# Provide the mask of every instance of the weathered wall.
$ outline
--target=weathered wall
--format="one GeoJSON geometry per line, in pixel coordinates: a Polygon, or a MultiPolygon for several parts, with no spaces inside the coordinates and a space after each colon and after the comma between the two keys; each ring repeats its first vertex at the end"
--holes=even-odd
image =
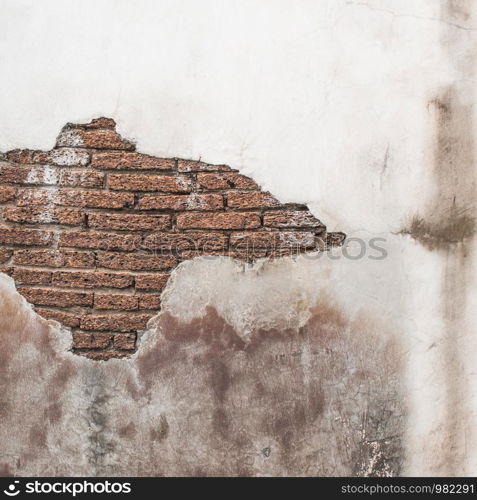
{"type": "Polygon", "coordinates": [[[113,116],[123,136],[137,140],[140,151],[162,157],[182,157],[235,167],[284,202],[304,203],[333,230],[343,230],[350,237],[346,255],[303,256],[246,266],[224,258],[191,260],[178,266],[162,295],[162,313],[143,338],[132,359],[95,362],[69,353],[70,334],[34,315],[5,275],[2,279],[1,353],[3,469],[11,474],[408,474],[477,475],[477,363],[474,211],[475,49],[477,23],[475,6],[471,1],[266,2],[173,2],[3,2],[6,19],[0,40],[5,77],[1,82],[0,149],[51,149],[58,130],[66,121],[85,122],[96,116],[113,116]],[[377,236],[385,238],[386,258],[375,260],[368,244],[377,236]],[[360,245],[355,236],[368,243],[366,256],[353,261],[360,245]],[[47,417],[40,429],[31,404],[47,417]]]}

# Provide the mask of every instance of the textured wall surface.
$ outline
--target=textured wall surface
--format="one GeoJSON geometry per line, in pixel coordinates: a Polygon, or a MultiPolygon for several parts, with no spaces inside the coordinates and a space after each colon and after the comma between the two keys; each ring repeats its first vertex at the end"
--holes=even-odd
{"type": "MultiPolygon", "coordinates": [[[[176,266],[161,294],[161,310],[139,337],[137,351],[125,359],[97,361],[73,354],[71,332],[56,322],[39,317],[15,288],[15,280],[1,274],[0,355],[1,469],[4,474],[327,475],[477,475],[477,299],[475,217],[475,59],[477,40],[477,6],[471,0],[260,1],[205,0],[121,1],[1,0],[3,23],[0,44],[3,76],[0,82],[0,150],[54,151],[57,133],[66,122],[85,123],[98,116],[113,117],[120,135],[135,142],[139,152],[159,158],[186,158],[207,164],[227,165],[250,178],[280,202],[304,205],[331,231],[343,231],[348,236],[344,247],[274,259],[257,259],[252,265],[223,255],[190,259],[176,266]]],[[[9,188],[28,189],[23,181],[9,188]]]]}

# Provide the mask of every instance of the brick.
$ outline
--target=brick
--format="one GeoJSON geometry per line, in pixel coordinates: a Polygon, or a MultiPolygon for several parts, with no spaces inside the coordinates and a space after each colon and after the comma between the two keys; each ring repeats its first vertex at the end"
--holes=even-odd
{"type": "Polygon", "coordinates": [[[139,298],[139,308],[142,309],[160,309],[161,303],[161,299],[160,295],[146,294],[144,295],[135,296],[139,298]]]}
{"type": "Polygon", "coordinates": [[[9,151],[6,155],[8,160],[13,163],[24,164],[29,164],[46,163],[48,160],[48,153],[43,151],[39,151],[26,149],[17,149],[9,151]]]}
{"type": "Polygon", "coordinates": [[[90,351],[83,354],[82,352],[77,353],[83,356],[96,361],[107,361],[113,359],[119,359],[128,357],[131,354],[128,352],[123,352],[107,351],[103,352],[99,351],[90,351]]]}
{"type": "Polygon", "coordinates": [[[84,219],[84,213],[78,209],[70,208],[62,208],[46,206],[40,206],[22,207],[18,208],[9,206],[4,209],[3,214],[4,219],[8,221],[20,223],[35,223],[46,224],[48,223],[70,225],[78,225],[82,223],[84,219]]]}
{"type": "Polygon", "coordinates": [[[20,288],[19,291],[21,295],[25,297],[27,301],[35,305],[62,307],[82,306],[91,307],[93,303],[93,294],[90,292],[75,292],[62,290],[58,290],[46,288],[20,288]]]}
{"type": "Polygon", "coordinates": [[[138,297],[133,295],[115,294],[95,294],[94,301],[94,309],[119,310],[134,310],[138,309],[138,305],[139,301],[138,297]]]}
{"type": "Polygon", "coordinates": [[[89,122],[90,123],[79,125],[83,128],[88,129],[110,129],[114,130],[116,128],[116,124],[114,120],[110,118],[100,117],[95,119],[94,119],[89,122]]]}
{"type": "Polygon", "coordinates": [[[11,275],[14,280],[16,284],[34,284],[43,285],[50,284],[51,280],[52,273],[48,271],[43,271],[31,269],[14,268],[11,275]]]}
{"type": "Polygon", "coordinates": [[[101,152],[99,153],[94,153],[92,157],[91,165],[93,168],[104,169],[119,169],[126,170],[130,169],[135,170],[150,170],[154,169],[161,170],[170,170],[174,168],[175,164],[175,159],[169,159],[157,158],[143,154],[126,152],[101,152]]]}
{"type": "Polygon", "coordinates": [[[7,245],[41,246],[48,246],[52,241],[54,233],[32,229],[15,228],[5,227],[0,227],[0,244],[7,245]]]}
{"type": "Polygon", "coordinates": [[[134,195],[127,193],[116,193],[105,191],[93,191],[63,190],[57,193],[54,199],[56,204],[70,206],[90,208],[105,208],[118,209],[134,205],[134,195]]]}
{"type": "Polygon", "coordinates": [[[4,203],[15,199],[16,194],[16,190],[14,187],[8,186],[0,186],[0,203],[4,203]]]}
{"type": "Polygon", "coordinates": [[[180,229],[248,229],[260,227],[260,216],[252,212],[243,212],[239,213],[233,212],[205,213],[197,212],[195,213],[186,213],[178,215],[177,220],[177,227],[180,229]]]}
{"type": "Polygon", "coordinates": [[[83,129],[66,127],[57,138],[56,147],[81,147],[95,149],[103,149],[124,150],[133,151],[135,148],[134,144],[122,138],[118,133],[113,130],[107,129],[83,129]]]}
{"type": "Polygon", "coordinates": [[[142,231],[170,229],[171,225],[171,217],[168,215],[146,215],[124,214],[117,214],[97,213],[88,215],[88,226],[96,229],[115,230],[142,231]]]}
{"type": "Polygon", "coordinates": [[[15,251],[14,256],[14,263],[19,265],[38,266],[59,268],[60,267],[76,267],[80,268],[85,267],[93,267],[95,263],[95,255],[91,252],[71,251],[67,250],[63,251],[47,250],[26,250],[20,249],[15,251]]]}
{"type": "Polygon", "coordinates": [[[173,268],[177,265],[177,261],[173,256],[142,254],[107,253],[106,253],[98,253],[97,258],[97,266],[109,269],[120,270],[134,270],[138,271],[143,270],[164,270],[173,268]]]}
{"type": "Polygon", "coordinates": [[[152,314],[132,313],[126,314],[122,314],[114,313],[116,314],[92,315],[83,316],[80,321],[80,326],[83,330],[104,331],[108,331],[125,332],[143,330],[146,326],[148,322],[154,315],[152,314]]]}
{"type": "Polygon", "coordinates": [[[106,348],[111,344],[113,336],[111,334],[101,333],[73,332],[73,342],[74,348],[81,349],[102,349],[106,348]]]}
{"type": "Polygon", "coordinates": [[[210,190],[217,190],[240,189],[247,189],[258,190],[259,186],[251,179],[238,173],[199,173],[197,176],[197,185],[199,189],[210,190]]]}
{"type": "Polygon", "coordinates": [[[200,161],[186,160],[178,160],[178,172],[186,172],[209,171],[232,171],[232,169],[225,165],[214,165],[205,163],[200,161]]]}
{"type": "Polygon", "coordinates": [[[105,180],[105,175],[101,172],[81,170],[64,170],[60,172],[58,184],[63,187],[77,187],[88,188],[103,187],[105,180]]]}
{"type": "Polygon", "coordinates": [[[60,239],[60,246],[67,247],[85,248],[107,250],[132,251],[138,249],[141,241],[141,236],[127,234],[121,235],[105,233],[91,232],[79,232],[73,231],[61,234],[60,239]]]}
{"type": "Polygon", "coordinates": [[[52,309],[40,308],[36,307],[35,310],[39,315],[48,320],[53,320],[57,321],[63,325],[67,327],[74,328],[79,326],[80,320],[79,316],[76,314],[52,309]]]}
{"type": "Polygon", "coordinates": [[[194,193],[189,195],[154,195],[142,197],[139,202],[138,208],[142,210],[174,210],[178,211],[193,210],[214,210],[224,208],[224,203],[223,196],[218,194],[196,194],[194,193]]]}
{"type": "Polygon", "coordinates": [[[232,233],[230,237],[230,244],[234,247],[238,247],[243,249],[248,248],[307,248],[311,248],[315,246],[315,235],[311,232],[299,232],[259,231],[254,232],[248,232],[232,233]]]}
{"type": "Polygon", "coordinates": [[[326,242],[327,246],[342,246],[346,238],[345,234],[341,232],[328,232],[326,235],[326,242]]]}
{"type": "Polygon", "coordinates": [[[267,212],[264,216],[264,226],[269,227],[281,228],[296,227],[312,227],[323,231],[326,227],[308,211],[279,210],[281,211],[267,212]]]}
{"type": "Polygon", "coordinates": [[[86,151],[79,150],[71,148],[62,148],[48,152],[43,151],[21,150],[14,150],[7,153],[7,157],[10,162],[21,164],[45,164],[47,163],[59,166],[86,166],[90,160],[90,154],[86,151]]]}
{"type": "Polygon", "coordinates": [[[99,288],[103,287],[123,289],[132,286],[134,282],[134,276],[127,274],[112,273],[93,271],[59,271],[53,272],[52,281],[53,285],[64,287],[83,288],[99,288]]]}
{"type": "Polygon", "coordinates": [[[135,286],[137,290],[142,291],[162,291],[166,284],[170,276],[169,274],[160,273],[156,274],[137,275],[135,279],[135,286]]]}
{"type": "Polygon", "coordinates": [[[0,183],[22,184],[31,185],[58,185],[59,176],[58,169],[48,166],[31,167],[11,166],[7,164],[0,164],[0,183]]]}
{"type": "Polygon", "coordinates": [[[110,174],[108,177],[108,182],[110,189],[114,190],[127,191],[160,192],[185,193],[190,193],[192,188],[192,184],[190,179],[184,176],[172,176],[148,174],[110,174]]]}
{"type": "Polygon", "coordinates": [[[174,252],[179,250],[198,249],[206,248],[210,250],[218,250],[227,248],[228,238],[224,233],[212,232],[203,233],[197,232],[187,232],[185,233],[155,233],[148,236],[144,239],[143,247],[150,250],[158,250],[174,252]]]}
{"type": "Polygon", "coordinates": [[[115,334],[113,340],[113,345],[115,349],[124,350],[134,350],[136,342],[136,334],[115,334]]]}
{"type": "Polygon", "coordinates": [[[238,209],[268,208],[280,206],[280,204],[277,199],[273,197],[270,193],[258,191],[254,192],[229,192],[227,195],[227,206],[231,208],[238,209]]]}
{"type": "Polygon", "coordinates": [[[2,264],[6,262],[10,259],[13,254],[13,249],[5,248],[0,248],[0,264],[2,264]]]}

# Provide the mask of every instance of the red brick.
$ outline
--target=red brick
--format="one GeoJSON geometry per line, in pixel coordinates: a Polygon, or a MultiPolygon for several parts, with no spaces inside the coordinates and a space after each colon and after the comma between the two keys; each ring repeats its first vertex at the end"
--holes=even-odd
{"type": "Polygon", "coordinates": [[[251,212],[243,212],[239,213],[233,212],[205,213],[198,212],[196,213],[186,213],[178,215],[177,220],[177,227],[180,229],[250,229],[259,227],[261,223],[259,214],[251,212]]]}
{"type": "Polygon", "coordinates": [[[94,301],[94,309],[121,310],[134,310],[138,309],[138,297],[133,295],[115,294],[95,294],[94,301]]]}
{"type": "Polygon", "coordinates": [[[184,160],[178,160],[178,171],[181,172],[211,171],[232,171],[232,169],[225,165],[214,165],[205,163],[200,161],[184,160]]]}
{"type": "Polygon", "coordinates": [[[50,152],[26,150],[15,150],[7,153],[7,157],[10,162],[21,164],[51,164],[61,166],[86,166],[90,160],[90,155],[87,151],[70,148],[61,148],[50,152]]]}
{"type": "Polygon", "coordinates": [[[159,192],[186,193],[190,193],[192,188],[192,184],[189,178],[182,176],[172,176],[148,174],[110,174],[108,177],[108,184],[111,190],[130,191],[159,192]]]}
{"type": "Polygon", "coordinates": [[[188,195],[171,195],[145,196],[140,199],[138,208],[144,210],[175,210],[179,211],[186,210],[214,210],[224,208],[223,196],[218,194],[196,194],[195,193],[188,195]]]}
{"type": "Polygon", "coordinates": [[[27,301],[35,305],[49,306],[62,307],[83,306],[91,307],[93,303],[93,294],[89,292],[75,292],[62,290],[58,290],[46,288],[20,288],[19,291],[21,295],[25,297],[27,301]]]}
{"type": "Polygon", "coordinates": [[[48,153],[44,151],[40,151],[25,149],[18,149],[7,152],[7,160],[13,163],[25,164],[29,164],[46,163],[48,160],[48,153]]]}
{"type": "Polygon", "coordinates": [[[197,185],[199,189],[210,190],[226,190],[235,188],[236,189],[247,189],[258,190],[259,186],[251,179],[238,173],[199,173],[197,176],[197,185]]]}
{"type": "Polygon", "coordinates": [[[113,337],[111,334],[101,333],[73,332],[73,342],[74,348],[81,349],[103,349],[108,347],[111,343],[113,337]]]}
{"type": "Polygon", "coordinates": [[[102,187],[104,184],[105,175],[101,172],[81,170],[64,170],[60,172],[58,184],[63,187],[76,187],[89,188],[102,187]]]}
{"type": "Polygon", "coordinates": [[[125,332],[143,330],[146,326],[148,322],[153,316],[153,314],[132,313],[126,314],[117,314],[93,315],[82,316],[80,323],[80,327],[85,330],[100,331],[110,331],[125,332]]]}
{"type": "Polygon", "coordinates": [[[185,233],[155,233],[148,236],[144,239],[143,247],[152,250],[160,250],[173,252],[178,250],[197,249],[206,248],[210,250],[218,250],[227,248],[228,238],[224,233],[210,232],[203,233],[197,232],[187,232],[185,233]]]}
{"type": "Polygon", "coordinates": [[[145,154],[124,152],[102,152],[93,154],[92,159],[91,166],[98,169],[147,170],[155,169],[162,170],[170,170],[174,168],[175,164],[175,159],[170,159],[156,158],[145,154]]]}
{"type": "Polygon", "coordinates": [[[165,255],[135,254],[113,253],[98,253],[97,258],[97,266],[109,269],[120,270],[164,270],[172,268],[177,265],[177,261],[174,257],[165,255]]]}
{"type": "Polygon", "coordinates": [[[114,348],[121,350],[135,350],[136,336],[135,334],[115,334],[113,340],[113,344],[114,348]]]}
{"type": "Polygon", "coordinates": [[[315,235],[311,232],[296,232],[266,231],[258,231],[254,232],[248,232],[232,233],[230,240],[231,246],[244,249],[249,247],[254,248],[311,248],[315,246],[315,235]]]}
{"type": "Polygon", "coordinates": [[[25,229],[5,227],[0,227],[0,244],[7,245],[41,246],[47,246],[52,242],[53,234],[54,233],[32,229],[25,229]]]}
{"type": "Polygon", "coordinates": [[[83,128],[88,129],[110,129],[114,130],[116,128],[116,124],[114,120],[110,118],[100,117],[99,117],[86,124],[83,124],[79,125],[83,128]]]}
{"type": "Polygon", "coordinates": [[[137,275],[135,279],[135,286],[137,290],[144,291],[162,291],[166,284],[170,276],[169,274],[160,273],[156,274],[137,275]]]}
{"type": "Polygon", "coordinates": [[[94,213],[88,215],[88,226],[96,229],[115,230],[141,231],[170,229],[171,225],[171,217],[168,215],[148,215],[120,214],[94,213]]]}
{"type": "Polygon", "coordinates": [[[139,308],[142,309],[160,309],[161,303],[161,299],[160,295],[146,294],[145,295],[141,295],[137,296],[139,299],[139,308]]]}
{"type": "Polygon", "coordinates": [[[12,200],[15,199],[16,194],[16,190],[14,187],[8,186],[0,186],[0,203],[4,203],[12,200]]]}
{"type": "Polygon", "coordinates": [[[13,250],[8,248],[0,248],[0,264],[2,264],[8,261],[11,257],[13,253],[13,250]]]}
{"type": "Polygon", "coordinates": [[[268,208],[272,208],[280,205],[277,199],[273,197],[270,193],[258,191],[254,192],[229,192],[227,195],[227,206],[231,208],[238,209],[268,208]]]}
{"type": "Polygon", "coordinates": [[[141,241],[141,235],[120,234],[122,235],[105,233],[91,232],[74,232],[66,232],[60,235],[60,246],[67,247],[85,248],[109,250],[132,251],[138,249],[141,241]]]}
{"type": "Polygon", "coordinates": [[[11,275],[14,280],[16,284],[34,284],[45,285],[50,283],[52,274],[51,272],[31,269],[14,268],[11,275]]]}
{"type": "Polygon", "coordinates": [[[113,130],[105,129],[88,129],[86,130],[77,128],[67,127],[60,134],[57,139],[56,147],[81,147],[95,149],[108,149],[133,151],[135,148],[134,144],[129,141],[122,139],[120,135],[113,130]]]}
{"type": "Polygon", "coordinates": [[[61,205],[91,208],[110,208],[115,209],[122,208],[134,205],[134,195],[127,193],[117,193],[105,191],[93,191],[63,190],[57,193],[55,197],[55,203],[61,205]]]}
{"type": "Polygon", "coordinates": [[[100,288],[102,287],[123,289],[132,286],[134,282],[134,276],[127,274],[112,273],[93,271],[59,271],[53,273],[52,284],[55,285],[64,287],[85,288],[100,288]]]}
{"type": "Polygon", "coordinates": [[[264,216],[264,226],[269,227],[281,228],[296,227],[304,228],[305,227],[312,227],[320,230],[325,229],[325,226],[308,211],[279,210],[279,211],[267,212],[264,216]]]}
{"type": "Polygon", "coordinates": [[[79,316],[76,314],[52,309],[40,308],[36,307],[35,310],[39,315],[48,320],[54,320],[67,327],[74,328],[79,326],[80,320],[79,316]]]}
{"type": "Polygon", "coordinates": [[[15,251],[14,258],[15,264],[33,266],[56,267],[54,268],[65,267],[93,267],[95,262],[95,255],[91,252],[85,252],[70,250],[61,251],[49,250],[26,250],[20,249],[15,251]]]}
{"type": "Polygon", "coordinates": [[[35,206],[18,208],[9,206],[4,209],[3,213],[4,219],[12,222],[23,223],[41,223],[46,224],[48,223],[70,225],[78,225],[82,223],[84,219],[84,214],[82,211],[72,208],[63,208],[44,206],[35,206]]]}
{"type": "Polygon", "coordinates": [[[0,182],[3,183],[22,184],[33,185],[57,185],[59,180],[58,169],[49,166],[39,167],[27,167],[13,166],[2,164],[0,167],[0,182]]]}

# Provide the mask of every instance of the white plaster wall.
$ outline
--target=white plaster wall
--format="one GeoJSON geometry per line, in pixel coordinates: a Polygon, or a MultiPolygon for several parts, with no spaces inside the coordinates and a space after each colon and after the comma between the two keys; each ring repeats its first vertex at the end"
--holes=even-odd
{"type": "MultiPolygon", "coordinates": [[[[464,12],[457,12],[453,0],[298,1],[166,0],[157,1],[89,0],[1,0],[0,67],[0,151],[20,147],[50,149],[64,122],[83,122],[98,116],[114,116],[122,134],[137,141],[139,150],[157,155],[186,157],[228,164],[251,176],[283,201],[306,202],[331,230],[343,230],[351,236],[387,238],[388,260],[334,261],[325,279],[343,284],[332,289],[350,309],[366,301],[400,318],[402,342],[407,354],[406,374],[409,414],[406,473],[414,475],[437,473],[477,474],[477,385],[476,378],[477,354],[474,326],[476,322],[475,266],[468,266],[460,284],[465,299],[450,322],[443,291],[456,249],[434,252],[400,232],[416,214],[423,214],[440,194],[435,177],[436,116],[431,101],[450,85],[468,106],[475,98],[474,59],[468,55],[476,47],[477,5],[463,0],[464,12]],[[455,377],[459,391],[457,418],[450,420],[447,381],[455,377]],[[447,453],[451,444],[455,447],[452,467],[447,453]],[[449,342],[456,346],[449,362],[449,342]]],[[[475,253],[475,239],[465,247],[470,260],[475,253]]],[[[239,321],[222,308],[225,318],[240,329],[239,321]]],[[[465,208],[472,215],[474,203],[467,197],[465,208]]]]}

